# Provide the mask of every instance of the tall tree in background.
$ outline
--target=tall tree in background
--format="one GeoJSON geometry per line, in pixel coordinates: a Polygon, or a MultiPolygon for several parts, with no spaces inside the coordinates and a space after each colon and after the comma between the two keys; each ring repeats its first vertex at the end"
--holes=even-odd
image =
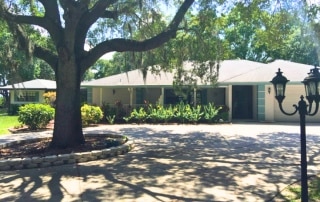
{"type": "Polygon", "coordinates": [[[80,83],[87,69],[91,66],[102,56],[106,53],[113,51],[121,52],[128,51],[147,51],[158,47],[168,41],[176,35],[180,24],[189,8],[193,4],[194,0],[183,0],[175,15],[166,27],[148,38],[141,40],[136,40],[130,37],[130,30],[140,27],[136,24],[152,24],[147,20],[149,15],[158,12],[154,7],[158,3],[163,1],[107,0],[32,0],[28,1],[10,0],[0,0],[0,17],[5,20],[19,43],[20,47],[24,48],[29,53],[47,62],[53,69],[55,73],[57,85],[57,96],[56,103],[55,124],[51,146],[64,148],[78,145],[85,142],[82,130],[80,107],[80,83]],[[44,45],[31,40],[28,36],[26,26],[24,25],[35,25],[33,31],[41,31],[46,30],[54,46],[54,52],[44,45]],[[92,48],[88,51],[84,48],[89,38],[92,48]],[[92,37],[88,35],[89,31],[95,34],[92,37]],[[105,32],[98,32],[101,30],[105,32]]]}
{"type": "MultiPolygon", "coordinates": [[[[43,61],[36,58],[27,58],[24,52],[19,49],[18,44],[14,43],[14,39],[7,26],[5,22],[1,21],[0,26],[0,48],[1,46],[0,55],[0,86],[3,86],[37,78],[48,79],[54,80],[54,73],[47,63],[43,61]]],[[[7,105],[9,101],[9,92],[6,90],[2,90],[0,93],[6,100],[7,105]]],[[[35,38],[39,41],[43,41],[45,44],[45,38],[39,35],[33,35],[29,37],[35,38]]]]}
{"type": "MultiPolygon", "coordinates": [[[[144,76],[148,71],[156,75],[160,71],[174,71],[175,75],[174,87],[191,86],[197,85],[197,78],[201,78],[203,82],[214,84],[217,78],[217,74],[220,61],[228,58],[231,53],[228,48],[227,41],[220,38],[221,25],[220,20],[216,15],[217,11],[209,4],[208,7],[198,4],[196,11],[188,12],[180,28],[183,32],[177,33],[176,37],[158,48],[144,52],[133,52],[119,53],[115,54],[112,63],[118,71],[113,73],[124,72],[135,69],[141,69],[144,76]],[[183,63],[187,61],[192,61],[193,67],[187,69],[183,69],[183,63]]],[[[144,27],[132,33],[133,37],[140,38],[147,38],[165,27],[165,20],[162,16],[153,15],[148,18],[154,22],[152,26],[144,27]]]]}
{"type": "MultiPolygon", "coordinates": [[[[219,68],[218,61],[228,59],[243,59],[267,63],[276,59],[282,59],[300,63],[309,64],[317,63],[318,59],[317,48],[318,44],[315,38],[317,30],[317,21],[318,6],[314,5],[311,6],[299,0],[268,1],[262,0],[253,0],[249,1],[227,1],[222,4],[211,2],[202,1],[198,4],[196,10],[187,14],[187,21],[182,25],[183,32],[178,33],[174,39],[157,49],[141,53],[122,53],[116,54],[112,63],[123,71],[127,71],[137,68],[146,68],[155,67],[151,70],[158,71],[157,65],[161,65],[161,70],[165,69],[169,71],[173,68],[181,67],[182,62],[188,60],[199,62],[195,69],[196,74],[201,75],[210,72],[209,66],[203,66],[205,60],[219,68]],[[313,28],[310,27],[310,21],[313,25],[313,28]]],[[[151,33],[163,24],[163,18],[152,18],[159,21],[154,26],[135,31],[132,36],[146,37],[144,36],[151,33]]],[[[185,84],[182,80],[178,78],[176,83],[185,84]]],[[[209,73],[207,78],[213,78],[209,73]]],[[[186,76],[182,72],[179,76],[186,76]]]]}

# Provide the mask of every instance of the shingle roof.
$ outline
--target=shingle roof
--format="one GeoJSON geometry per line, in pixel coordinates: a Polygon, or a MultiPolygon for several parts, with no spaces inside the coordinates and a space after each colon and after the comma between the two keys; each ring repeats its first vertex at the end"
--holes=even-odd
{"type": "Polygon", "coordinates": [[[172,85],[173,78],[173,74],[169,72],[160,72],[159,75],[148,73],[144,81],[143,74],[140,70],[136,69],[128,72],[115,75],[87,82],[84,82],[80,85],[84,87],[87,86],[93,86],[97,87],[108,86],[123,86],[121,87],[128,86],[142,86],[146,85],[153,86],[157,86],[162,85],[160,86],[172,85]]]}
{"type": "MultiPolygon", "coordinates": [[[[172,86],[174,77],[174,74],[170,72],[162,72],[158,75],[148,73],[145,81],[143,78],[143,73],[139,70],[133,70],[128,72],[115,75],[99,79],[87,82],[83,82],[82,85],[84,87],[89,87],[89,86],[93,87],[114,86],[118,87],[141,86],[172,86]]],[[[266,66],[265,64],[246,60],[228,60],[221,62],[220,66],[219,77],[218,82],[233,82],[233,80],[245,74],[259,69],[266,66]]],[[[183,64],[185,69],[192,69],[192,62],[187,62],[183,64]]],[[[199,81],[198,83],[200,86],[201,84],[199,81]]],[[[247,79],[243,81],[248,81],[247,79]]]]}
{"type": "MultiPolygon", "coordinates": [[[[262,83],[270,82],[275,75],[279,68],[280,68],[283,73],[284,76],[292,83],[301,83],[301,82],[304,78],[308,76],[308,74],[313,67],[313,66],[281,60],[277,60],[268,64],[263,64],[259,66],[255,69],[253,69],[249,71],[244,71],[240,74],[236,76],[225,80],[219,79],[219,82],[224,83],[259,83],[264,82],[262,83]]],[[[230,69],[230,71],[234,71],[232,70],[230,69]]],[[[223,73],[220,74],[223,75],[223,73]]],[[[242,66],[241,69],[243,68],[242,66]]]]}
{"type": "Polygon", "coordinates": [[[32,80],[19,83],[11,85],[7,85],[7,86],[0,87],[0,89],[7,89],[9,90],[14,89],[29,89],[38,90],[45,89],[52,90],[56,89],[56,82],[51,80],[37,79],[33,80],[32,80]]]}
{"type": "MultiPolygon", "coordinates": [[[[240,83],[269,83],[272,78],[276,75],[279,67],[283,73],[291,83],[300,83],[307,75],[313,67],[313,66],[281,60],[277,60],[268,64],[266,64],[245,60],[226,60],[221,62],[220,66],[218,82],[221,85],[240,83]]],[[[158,74],[153,74],[149,71],[144,81],[142,72],[139,69],[91,81],[81,83],[81,87],[119,87],[142,86],[172,86],[174,78],[174,74],[170,72],[164,72],[162,71],[158,74]]],[[[56,83],[55,81],[40,79],[33,80],[11,85],[0,87],[0,89],[56,89],[56,83]]],[[[192,68],[192,62],[186,62],[183,66],[187,69],[192,68]]],[[[201,85],[200,81],[198,84],[201,85]]]]}

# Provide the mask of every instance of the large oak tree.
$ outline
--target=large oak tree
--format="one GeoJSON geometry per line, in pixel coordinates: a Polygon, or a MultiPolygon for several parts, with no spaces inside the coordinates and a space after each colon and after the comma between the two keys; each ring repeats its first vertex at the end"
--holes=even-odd
{"type": "Polygon", "coordinates": [[[134,28],[135,24],[147,23],[149,15],[141,14],[141,12],[153,14],[158,11],[152,7],[159,1],[111,0],[28,0],[23,1],[15,0],[0,0],[0,17],[5,20],[19,43],[20,47],[31,53],[36,57],[45,61],[54,69],[57,86],[57,94],[56,105],[55,124],[51,146],[62,148],[75,146],[81,144],[85,141],[82,130],[80,107],[80,85],[81,79],[88,68],[94,64],[100,57],[109,52],[115,51],[119,52],[132,51],[138,52],[150,50],[160,46],[175,36],[180,24],[189,8],[193,4],[194,0],[184,0],[178,8],[173,18],[164,29],[149,38],[142,40],[136,40],[130,37],[130,30],[134,28]],[[26,27],[30,28],[30,24],[34,30],[46,34],[51,38],[51,42],[54,46],[53,50],[47,46],[33,41],[28,36],[26,27]],[[96,27],[109,25],[109,29],[104,29],[104,33],[96,33],[97,38],[104,39],[91,45],[91,50],[85,50],[85,45],[88,38],[88,33],[96,27]]]}

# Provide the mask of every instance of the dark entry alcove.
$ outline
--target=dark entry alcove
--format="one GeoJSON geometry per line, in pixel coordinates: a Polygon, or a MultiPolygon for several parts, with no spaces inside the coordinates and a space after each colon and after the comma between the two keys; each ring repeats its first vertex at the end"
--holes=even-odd
{"type": "Polygon", "coordinates": [[[253,87],[251,86],[246,85],[242,85],[240,86],[232,86],[232,118],[235,119],[252,119],[253,117],[253,87]]]}

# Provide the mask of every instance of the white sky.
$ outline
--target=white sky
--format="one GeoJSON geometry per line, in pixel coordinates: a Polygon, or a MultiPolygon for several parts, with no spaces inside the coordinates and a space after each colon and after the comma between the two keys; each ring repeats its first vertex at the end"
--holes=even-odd
{"type": "MultiPolygon", "coordinates": [[[[104,54],[100,59],[108,60],[112,59],[113,56],[115,52],[109,52],[111,53],[104,54]]],[[[84,50],[85,48],[85,50],[89,50],[90,48],[90,47],[86,42],[85,44],[84,50]]]]}
{"type": "Polygon", "coordinates": [[[320,5],[320,0],[307,0],[308,5],[309,4],[313,4],[320,5]]]}

